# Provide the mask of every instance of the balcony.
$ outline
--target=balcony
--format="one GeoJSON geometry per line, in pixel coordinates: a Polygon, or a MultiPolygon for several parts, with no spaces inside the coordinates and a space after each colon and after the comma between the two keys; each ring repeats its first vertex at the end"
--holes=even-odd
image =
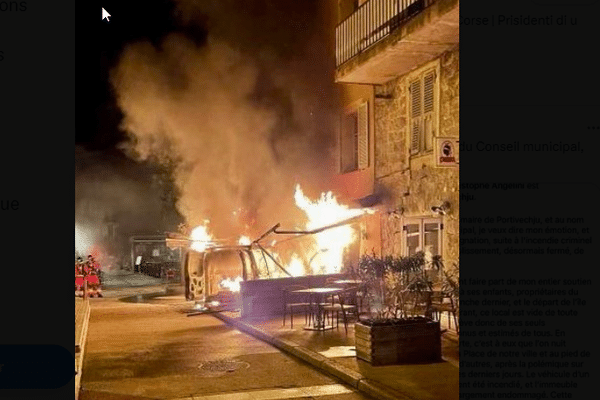
{"type": "Polygon", "coordinates": [[[345,83],[381,84],[404,74],[459,44],[459,0],[369,0],[336,27],[336,82],[345,83]]]}

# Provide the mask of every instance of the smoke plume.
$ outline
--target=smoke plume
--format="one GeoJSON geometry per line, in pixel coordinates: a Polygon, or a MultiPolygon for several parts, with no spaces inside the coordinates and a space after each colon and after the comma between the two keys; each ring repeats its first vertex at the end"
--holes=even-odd
{"type": "Polygon", "coordinates": [[[101,247],[104,251],[116,255],[127,254],[128,238],[135,234],[158,234],[176,227],[181,218],[172,207],[172,202],[166,195],[172,192],[170,186],[161,180],[163,172],[135,163],[129,159],[104,152],[94,152],[76,145],[75,152],[75,218],[76,252],[80,255],[88,255],[92,247],[101,247]],[[110,224],[116,225],[112,238],[106,230],[110,224]],[[118,248],[107,248],[114,245],[118,248]],[[150,214],[154,218],[147,218],[150,214]]]}
{"type": "Polygon", "coordinates": [[[315,195],[326,189],[332,166],[333,118],[336,106],[329,42],[327,20],[317,1],[297,2],[256,1],[251,3],[235,1],[201,2],[178,0],[176,16],[185,30],[170,33],[157,44],[147,41],[132,43],[123,50],[120,60],[112,75],[117,101],[124,115],[122,127],[130,135],[126,150],[136,158],[174,165],[174,180],[179,190],[178,209],[191,227],[210,219],[210,229],[219,238],[237,237],[242,234],[255,235],[277,223],[302,223],[302,214],[294,205],[294,187],[299,182],[308,194],[315,195]],[[208,34],[204,37],[190,36],[190,26],[202,26],[208,34]]]}

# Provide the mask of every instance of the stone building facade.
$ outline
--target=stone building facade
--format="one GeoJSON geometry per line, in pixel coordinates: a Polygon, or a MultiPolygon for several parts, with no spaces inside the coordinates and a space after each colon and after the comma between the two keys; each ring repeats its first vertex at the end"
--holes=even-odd
{"type": "MultiPolygon", "coordinates": [[[[378,213],[365,219],[361,234],[361,251],[404,256],[423,250],[441,255],[446,265],[459,264],[459,176],[458,151],[459,129],[459,0],[409,0],[410,10],[394,9],[391,0],[369,0],[363,1],[337,0],[338,24],[336,30],[336,81],[341,85],[344,114],[358,104],[367,104],[369,129],[362,137],[368,137],[368,162],[357,163],[354,171],[341,170],[335,186],[344,198],[377,208],[378,213]]],[[[346,128],[343,115],[340,119],[340,142],[353,137],[352,133],[343,132],[346,128]]],[[[365,139],[356,145],[359,160],[365,139]]],[[[355,136],[360,141],[361,133],[359,128],[355,136]]]]}
{"type": "MultiPolygon", "coordinates": [[[[384,84],[375,86],[375,102],[374,106],[375,124],[375,185],[383,187],[389,192],[387,206],[391,212],[382,214],[381,229],[381,249],[383,254],[406,255],[406,239],[403,235],[405,222],[413,218],[426,218],[439,219],[443,229],[441,249],[441,254],[446,262],[458,262],[459,256],[459,166],[436,166],[435,149],[430,150],[421,155],[410,155],[410,106],[409,81],[411,77],[410,73],[384,84]],[[430,208],[445,203],[450,205],[443,216],[435,213],[430,208]]],[[[425,65],[439,68],[439,103],[438,126],[434,138],[459,138],[459,51],[458,46],[425,65]]],[[[419,66],[416,70],[420,70],[424,66],[419,66]]]]}

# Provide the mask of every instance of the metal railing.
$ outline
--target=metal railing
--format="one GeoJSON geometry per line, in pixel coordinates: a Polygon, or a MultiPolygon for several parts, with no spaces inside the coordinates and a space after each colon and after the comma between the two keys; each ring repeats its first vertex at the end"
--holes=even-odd
{"type": "Polygon", "coordinates": [[[390,34],[401,26],[408,20],[435,2],[435,0],[368,0],[336,27],[336,68],[369,48],[390,34]]]}

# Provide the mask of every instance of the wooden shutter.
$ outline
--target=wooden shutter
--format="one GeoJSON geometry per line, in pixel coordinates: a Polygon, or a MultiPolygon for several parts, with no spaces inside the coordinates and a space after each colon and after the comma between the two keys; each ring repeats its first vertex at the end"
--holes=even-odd
{"type": "Polygon", "coordinates": [[[424,103],[423,112],[425,113],[434,112],[434,93],[435,73],[433,70],[425,75],[424,80],[424,103]]]}
{"type": "Polygon", "coordinates": [[[369,164],[369,128],[368,107],[368,103],[365,102],[359,106],[358,111],[358,169],[364,169],[368,168],[369,164]]]}
{"type": "Polygon", "coordinates": [[[420,149],[421,125],[422,105],[421,84],[420,80],[414,80],[410,85],[411,113],[411,144],[410,148],[412,153],[418,153],[420,149]]]}
{"type": "Polygon", "coordinates": [[[435,106],[434,108],[435,78],[435,71],[430,71],[424,76],[423,83],[424,92],[423,95],[423,134],[424,150],[433,150],[433,138],[434,134],[433,130],[434,122],[434,114],[435,106]]]}
{"type": "Polygon", "coordinates": [[[345,114],[342,118],[340,137],[340,173],[347,173],[358,169],[358,163],[359,153],[358,144],[359,138],[358,115],[358,111],[356,111],[345,114]]]}

